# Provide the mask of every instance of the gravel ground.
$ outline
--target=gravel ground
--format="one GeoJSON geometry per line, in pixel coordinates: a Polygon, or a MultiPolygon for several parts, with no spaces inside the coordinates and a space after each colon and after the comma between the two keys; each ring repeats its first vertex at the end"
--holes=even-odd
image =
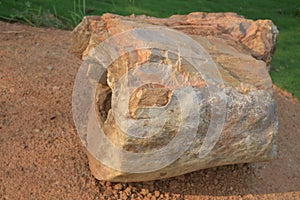
{"type": "Polygon", "coordinates": [[[168,179],[156,181],[137,183],[113,183],[96,180],[89,171],[88,162],[85,151],[77,135],[72,118],[71,107],[71,97],[73,82],[81,61],[67,52],[70,44],[70,32],[52,29],[35,28],[22,25],[0,22],[0,176],[0,199],[7,199],[154,199],[300,199],[300,103],[289,94],[275,87],[275,97],[278,105],[279,131],[278,146],[279,152],[277,160],[266,163],[244,164],[218,167],[199,171],[168,179]]]}

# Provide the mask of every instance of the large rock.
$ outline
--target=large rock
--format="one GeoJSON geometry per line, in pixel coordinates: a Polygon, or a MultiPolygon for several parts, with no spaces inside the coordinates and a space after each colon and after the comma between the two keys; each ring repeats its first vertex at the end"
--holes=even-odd
{"type": "Polygon", "coordinates": [[[192,13],[188,15],[174,15],[167,19],[161,19],[144,16],[133,16],[125,17],[109,14],[98,17],[85,17],[73,32],[73,42],[71,51],[82,58],[85,64],[81,67],[75,83],[75,94],[73,98],[73,109],[76,126],[80,136],[88,150],[88,154],[91,170],[95,177],[102,180],[117,181],[142,181],[166,178],[201,169],[222,165],[270,160],[276,156],[277,121],[272,91],[272,84],[267,69],[275,50],[276,38],[278,31],[270,20],[251,21],[232,13],[192,13]],[[157,47],[137,48],[132,51],[124,50],[132,45],[138,47],[142,46],[147,38],[161,40],[157,47]],[[117,46],[122,53],[117,57],[110,56],[110,51],[97,46],[106,40],[104,47],[117,46]],[[174,41],[174,45],[183,44],[180,51],[164,49],[164,39],[174,41]],[[189,35],[192,39],[187,38],[161,26],[172,28],[189,35]],[[205,61],[200,75],[194,66],[205,61]],[[122,33],[134,29],[142,30],[135,32],[129,32],[129,36],[124,37],[122,33]],[[97,123],[102,127],[104,137],[100,136],[97,123]],[[133,86],[128,86],[128,79],[135,79],[133,86]],[[134,33],[141,41],[130,40],[134,33]],[[157,27],[158,32],[150,30],[143,27],[157,27]],[[107,59],[112,59],[108,66],[103,66],[107,59]],[[81,97],[76,96],[78,90],[83,91],[81,97]],[[108,39],[118,35],[118,41],[108,39]],[[91,100],[85,96],[93,96],[91,100]],[[204,49],[198,48],[199,43],[204,49]],[[218,72],[213,71],[214,67],[218,72]]]}

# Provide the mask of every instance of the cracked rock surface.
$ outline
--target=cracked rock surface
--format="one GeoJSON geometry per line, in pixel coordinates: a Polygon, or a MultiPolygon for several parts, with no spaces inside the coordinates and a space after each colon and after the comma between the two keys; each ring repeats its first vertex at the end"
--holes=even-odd
{"type": "MultiPolygon", "coordinates": [[[[267,69],[275,49],[278,31],[270,20],[251,21],[232,13],[192,13],[187,15],[176,15],[166,19],[161,19],[144,16],[133,16],[125,17],[109,14],[97,17],[85,17],[73,32],[73,43],[70,50],[84,60],[92,58],[102,59],[105,53],[97,49],[91,50],[106,39],[128,30],[150,26],[162,26],[172,28],[187,34],[197,43],[201,45],[215,63],[223,83],[214,83],[210,85],[193,67],[187,58],[177,53],[158,48],[138,49],[121,55],[108,66],[105,75],[98,82],[96,87],[97,121],[102,125],[104,134],[118,148],[127,152],[140,153],[145,153],[161,149],[173,140],[177,142],[175,148],[161,151],[160,156],[154,156],[150,153],[140,160],[134,159],[126,154],[117,155],[108,153],[108,145],[101,149],[95,144],[96,136],[86,135],[84,140],[88,150],[90,167],[95,177],[101,180],[118,181],[144,181],[160,179],[176,176],[201,169],[231,164],[246,163],[271,160],[276,157],[277,150],[276,141],[278,126],[272,88],[272,83],[267,69]],[[123,77],[128,73],[132,73],[131,77],[150,80],[160,79],[160,84],[147,84],[136,88],[133,92],[127,87],[123,77]],[[215,136],[208,134],[213,123],[215,108],[224,114],[225,119],[218,140],[214,142],[215,136]],[[183,146],[188,146],[183,153],[167,165],[154,170],[140,171],[136,162],[141,162],[146,167],[158,161],[174,157],[183,146]],[[226,101],[224,108],[216,108],[212,95],[212,88],[216,91],[223,89],[226,101]],[[151,118],[151,113],[157,117],[150,127],[159,134],[144,138],[138,138],[126,133],[150,134],[145,130],[149,124],[146,119],[151,118]],[[180,97],[190,95],[189,87],[193,88],[194,95],[197,101],[188,102],[180,97]],[[192,131],[196,135],[188,141],[180,134],[180,130],[184,130],[186,136],[192,131]],[[107,159],[111,159],[114,165],[110,166],[101,162],[104,154],[108,155],[107,159]],[[136,126],[126,126],[127,119],[133,120],[136,126]],[[209,153],[201,157],[201,150],[210,148],[209,153]],[[198,124],[194,131],[189,124],[198,124]],[[136,166],[136,170],[131,170],[131,166],[136,166]],[[132,96],[126,98],[127,93],[132,96]],[[194,112],[187,112],[190,108],[194,112]],[[166,121],[162,126],[161,121],[166,121]],[[170,70],[175,72],[169,74],[170,70]],[[93,53],[88,57],[89,52],[93,53]],[[184,111],[189,114],[184,115],[184,111]]],[[[89,77],[93,78],[93,73],[97,73],[97,69],[86,69],[89,77]]],[[[122,38],[118,44],[127,47],[126,39],[122,38]]],[[[223,121],[218,119],[214,126],[219,125],[223,121]]],[[[132,41],[134,45],[140,42],[132,41]]],[[[211,66],[205,66],[207,71],[211,66]]],[[[215,135],[217,129],[212,131],[215,135]]],[[[217,98],[217,102],[223,101],[217,98]]]]}

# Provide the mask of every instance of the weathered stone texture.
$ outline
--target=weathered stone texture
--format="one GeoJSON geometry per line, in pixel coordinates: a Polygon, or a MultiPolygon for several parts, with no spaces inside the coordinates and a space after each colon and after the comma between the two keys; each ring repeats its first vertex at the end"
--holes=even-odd
{"type": "MultiPolygon", "coordinates": [[[[272,93],[272,83],[267,69],[275,50],[278,31],[270,20],[259,20],[255,21],[246,19],[233,13],[193,13],[186,15],[175,15],[165,19],[161,19],[144,16],[134,16],[124,17],[105,13],[103,16],[85,17],[73,32],[73,42],[71,51],[83,59],[87,58],[90,51],[100,43],[109,37],[130,29],[156,25],[169,27],[187,34],[204,47],[216,64],[224,82],[227,99],[225,123],[220,138],[210,153],[206,157],[199,159],[198,152],[210,122],[211,108],[209,101],[209,94],[204,80],[196,76],[189,63],[184,60],[180,60],[179,55],[167,54],[165,50],[153,49],[138,50],[121,56],[108,68],[104,81],[100,81],[96,95],[96,100],[99,111],[98,120],[102,124],[105,135],[120,148],[131,152],[144,152],[163,147],[173,138],[180,122],[180,105],[174,100],[171,90],[159,84],[146,85],[135,90],[131,96],[128,108],[132,119],[141,119],[149,117],[149,113],[147,109],[155,107],[157,110],[168,105],[174,112],[168,114],[172,120],[166,122],[164,130],[159,134],[146,139],[137,139],[124,134],[117,125],[111,111],[111,96],[115,91],[117,81],[130,69],[134,68],[136,64],[159,63],[171,66],[189,80],[190,85],[194,87],[196,94],[201,95],[205,94],[204,103],[200,105],[199,117],[200,121],[195,139],[188,150],[177,160],[168,166],[153,172],[143,173],[129,173],[118,171],[103,165],[93,155],[89,154],[90,168],[95,177],[99,179],[113,181],[142,181],[160,179],[174,176],[197,170],[216,166],[239,163],[246,163],[270,160],[276,156],[276,146],[275,141],[277,133],[277,121],[275,109],[275,104],[272,93]]],[[[119,162],[122,164],[122,157],[119,162]]]]}

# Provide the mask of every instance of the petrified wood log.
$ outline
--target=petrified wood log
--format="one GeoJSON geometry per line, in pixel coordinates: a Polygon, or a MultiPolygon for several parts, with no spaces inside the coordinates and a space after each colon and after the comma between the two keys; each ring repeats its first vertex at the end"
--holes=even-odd
{"type": "Polygon", "coordinates": [[[76,79],[73,96],[73,106],[74,118],[78,132],[88,150],[88,154],[91,170],[95,177],[102,180],[117,181],[145,181],[170,177],[201,169],[222,165],[263,161],[270,160],[276,156],[277,121],[272,90],[272,83],[267,70],[275,50],[276,38],[278,31],[272,22],[268,20],[251,21],[232,13],[192,13],[188,15],[174,15],[167,19],[161,19],[144,16],[133,16],[125,17],[109,14],[98,17],[85,17],[73,32],[73,42],[71,51],[82,58],[84,62],[76,79]],[[185,34],[180,34],[164,27],[175,29],[185,34]],[[158,45],[145,47],[145,43],[152,44],[158,45]],[[115,51],[117,47],[118,56],[114,55],[115,51]],[[103,135],[97,133],[101,128],[103,135]]]}

